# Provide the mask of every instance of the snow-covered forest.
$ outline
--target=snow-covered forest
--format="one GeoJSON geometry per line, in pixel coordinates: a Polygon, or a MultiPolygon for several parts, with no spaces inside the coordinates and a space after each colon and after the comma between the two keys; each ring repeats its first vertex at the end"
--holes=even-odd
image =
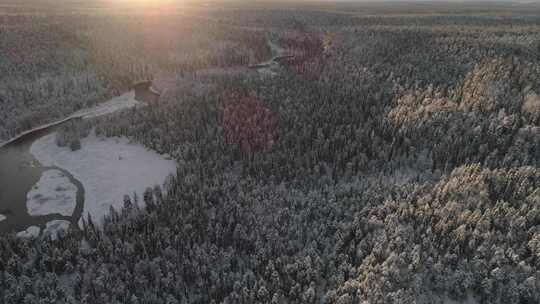
{"type": "Polygon", "coordinates": [[[84,215],[82,229],[70,228],[70,232],[52,237],[19,238],[13,233],[0,235],[0,298],[2,303],[329,303],[343,304],[416,303],[540,303],[540,7],[534,4],[486,6],[479,4],[417,6],[362,4],[283,5],[234,1],[228,4],[168,6],[149,6],[141,10],[92,9],[73,3],[60,8],[50,4],[44,15],[22,14],[12,6],[0,7],[0,140],[5,140],[33,127],[62,118],[127,91],[133,83],[147,79],[161,85],[159,101],[86,121],[97,137],[122,137],[173,158],[178,168],[163,186],[150,185],[140,198],[127,193],[121,209],[112,208],[103,220],[84,215]],[[277,46],[286,55],[269,75],[247,67],[273,58],[277,46]]]}

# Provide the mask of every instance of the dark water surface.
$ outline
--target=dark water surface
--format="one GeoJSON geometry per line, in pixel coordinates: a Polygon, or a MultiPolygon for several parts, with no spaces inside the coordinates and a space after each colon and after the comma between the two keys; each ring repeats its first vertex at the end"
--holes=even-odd
{"type": "Polygon", "coordinates": [[[57,167],[44,167],[30,154],[30,148],[34,141],[54,131],[58,127],[55,126],[33,132],[22,137],[0,148],[0,214],[4,215],[8,218],[0,223],[0,233],[14,231],[16,232],[24,230],[28,227],[34,225],[44,229],[46,223],[52,220],[67,220],[71,222],[73,227],[77,227],[77,223],[81,215],[84,202],[84,189],[81,183],[72,176],[69,172],[57,167]],[[39,180],[44,171],[55,169],[60,171],[68,177],[73,184],[77,187],[76,206],[74,213],[70,218],[59,214],[54,214],[43,216],[30,216],[27,211],[26,202],[26,195],[39,180]]]}

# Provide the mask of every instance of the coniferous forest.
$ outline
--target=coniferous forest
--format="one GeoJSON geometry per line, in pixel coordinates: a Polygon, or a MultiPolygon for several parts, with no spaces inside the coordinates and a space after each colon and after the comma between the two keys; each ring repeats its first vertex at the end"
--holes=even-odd
{"type": "Polygon", "coordinates": [[[172,304],[177,303],[334,303],[338,304],[435,303],[540,303],[540,4],[524,3],[368,2],[313,3],[309,2],[191,1],[8,1],[0,5],[0,139],[5,141],[29,129],[64,118],[75,111],[94,106],[129,90],[134,83],[151,80],[160,93],[155,102],[79,122],[82,138],[92,130],[101,138],[123,137],[174,159],[179,165],[163,186],[150,184],[142,196],[126,193],[121,210],[113,208],[103,220],[90,217],[57,238],[19,238],[13,231],[0,234],[0,303],[172,304]],[[262,69],[253,66],[277,58],[262,69]]]}

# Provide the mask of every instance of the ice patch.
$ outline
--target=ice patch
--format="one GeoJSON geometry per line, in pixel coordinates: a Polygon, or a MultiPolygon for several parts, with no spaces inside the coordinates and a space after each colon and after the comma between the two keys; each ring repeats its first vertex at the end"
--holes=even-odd
{"type": "Polygon", "coordinates": [[[18,238],[31,239],[37,238],[39,235],[41,230],[39,227],[35,226],[30,226],[24,231],[22,231],[16,234],[16,235],[18,238]]]}
{"type": "Polygon", "coordinates": [[[71,216],[75,210],[76,202],[77,187],[71,183],[69,178],[62,172],[58,170],[48,170],[42,174],[41,178],[31,190],[27,193],[27,204],[28,214],[32,216],[39,216],[57,213],[66,216],[71,216]]]}
{"type": "MultiPolygon", "coordinates": [[[[146,188],[156,185],[163,185],[168,175],[176,173],[176,162],[168,159],[140,145],[132,144],[125,138],[98,138],[93,132],[86,138],[81,140],[82,149],[73,152],[68,148],[55,145],[55,133],[50,134],[35,141],[30,150],[36,159],[44,166],[56,166],[69,172],[82,183],[85,190],[85,200],[83,212],[83,219],[90,213],[95,223],[100,224],[103,218],[109,211],[111,206],[117,209],[122,208],[124,195],[131,195],[135,192],[141,197],[146,188]]],[[[142,206],[143,202],[138,202],[142,206]]]]}
{"type": "Polygon", "coordinates": [[[70,222],[65,220],[55,220],[51,221],[46,224],[46,228],[44,231],[44,235],[47,236],[51,236],[52,240],[57,240],[58,236],[67,233],[68,227],[69,229],[70,222]]]}

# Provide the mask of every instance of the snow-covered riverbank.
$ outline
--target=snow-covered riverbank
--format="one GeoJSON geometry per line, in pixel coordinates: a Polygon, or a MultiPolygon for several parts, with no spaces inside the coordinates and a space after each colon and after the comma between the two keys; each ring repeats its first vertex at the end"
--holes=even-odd
{"type": "Polygon", "coordinates": [[[113,113],[117,111],[134,107],[141,103],[135,99],[135,93],[133,90],[87,109],[83,109],[76,112],[63,119],[52,122],[26,131],[10,139],[3,142],[0,141],[0,148],[28,134],[60,124],[73,119],[81,118],[86,119],[105,115],[113,113]]]}
{"type": "Polygon", "coordinates": [[[55,220],[48,222],[44,231],[43,230],[43,235],[46,236],[50,236],[52,240],[54,240],[58,239],[59,235],[65,234],[68,230],[70,225],[70,222],[65,220],[55,220]]]}
{"type": "Polygon", "coordinates": [[[36,238],[40,235],[41,231],[41,228],[36,226],[30,226],[25,230],[17,233],[16,235],[18,238],[31,239],[36,238]]]}
{"type": "MultiPolygon", "coordinates": [[[[55,132],[37,140],[32,146],[30,151],[43,166],[56,166],[69,172],[82,183],[85,190],[85,200],[83,212],[84,219],[90,214],[95,222],[99,222],[109,211],[111,206],[118,209],[123,206],[123,196],[136,194],[141,198],[146,188],[156,185],[162,185],[169,174],[176,174],[176,162],[165,158],[157,153],[140,145],[132,144],[125,138],[99,138],[93,133],[86,138],[81,140],[82,146],[81,150],[73,152],[68,148],[58,147],[55,143],[55,132]]],[[[140,199],[139,204],[144,204],[140,199]]]]}
{"type": "Polygon", "coordinates": [[[133,90],[113,98],[105,102],[99,104],[94,107],[88,109],[84,109],[77,112],[72,115],[72,117],[80,117],[84,119],[87,118],[97,117],[113,113],[117,111],[134,107],[141,103],[135,99],[135,93],[133,90]]]}

